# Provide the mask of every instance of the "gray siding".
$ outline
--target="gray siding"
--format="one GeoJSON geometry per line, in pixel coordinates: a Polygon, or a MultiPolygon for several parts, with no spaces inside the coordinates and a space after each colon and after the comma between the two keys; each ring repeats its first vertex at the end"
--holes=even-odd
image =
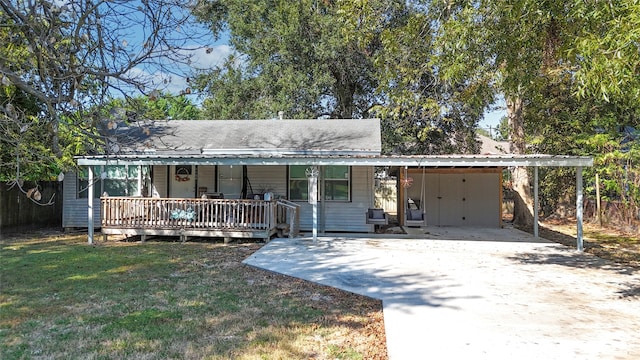
{"type": "MultiPolygon", "coordinates": [[[[75,172],[71,172],[66,174],[63,183],[63,209],[62,226],[65,228],[88,228],[88,198],[77,198],[77,177],[75,172]]],[[[101,227],[100,207],[100,203],[99,199],[94,199],[93,203],[94,209],[93,213],[94,227],[101,227]]]]}
{"type": "Polygon", "coordinates": [[[168,195],[168,186],[167,181],[168,177],[167,176],[168,166],[153,166],[152,191],[152,197],[166,198],[168,195]]]}
{"type": "Polygon", "coordinates": [[[215,166],[197,166],[197,185],[198,189],[206,187],[206,192],[211,193],[216,191],[215,170],[215,166]]]}
{"type": "MultiPolygon", "coordinates": [[[[324,231],[329,232],[373,232],[373,225],[366,224],[366,212],[368,208],[373,207],[374,187],[373,183],[374,179],[374,171],[373,167],[358,166],[352,167],[351,178],[351,202],[325,202],[323,212],[321,211],[322,206],[319,202],[318,207],[319,217],[324,212],[324,231]]],[[[307,231],[312,230],[313,223],[312,212],[312,206],[306,202],[300,202],[301,208],[301,229],[307,231]]]]}

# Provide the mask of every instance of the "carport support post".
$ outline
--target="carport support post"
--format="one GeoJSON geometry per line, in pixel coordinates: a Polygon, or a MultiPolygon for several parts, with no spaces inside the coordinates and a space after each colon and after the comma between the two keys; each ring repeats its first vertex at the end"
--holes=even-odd
{"type": "Polygon", "coordinates": [[[538,195],[539,189],[539,179],[538,166],[534,166],[534,222],[533,227],[534,237],[537,238],[539,237],[539,199],[538,195]]]}
{"type": "Polygon", "coordinates": [[[581,165],[576,168],[576,208],[577,230],[577,238],[576,236],[577,244],[577,251],[581,252],[584,250],[583,243],[583,188],[582,169],[581,165]]]}
{"type": "Polygon", "coordinates": [[[88,187],[87,191],[88,203],[88,244],[93,244],[94,238],[94,227],[93,214],[94,214],[93,210],[94,186],[93,188],[94,180],[94,175],[92,166],[88,166],[88,187]]]}

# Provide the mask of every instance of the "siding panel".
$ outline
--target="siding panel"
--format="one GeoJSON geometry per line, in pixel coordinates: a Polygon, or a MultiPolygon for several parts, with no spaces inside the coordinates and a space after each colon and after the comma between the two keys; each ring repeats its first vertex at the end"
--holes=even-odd
{"type": "Polygon", "coordinates": [[[168,166],[161,166],[155,165],[157,166],[153,166],[152,192],[152,197],[166,198],[168,195],[168,187],[167,176],[168,166]]]}
{"type": "MultiPolygon", "coordinates": [[[[77,198],[77,177],[75,172],[65,173],[65,177],[63,183],[63,215],[62,226],[65,228],[88,228],[88,198],[77,198]]],[[[94,199],[93,205],[94,207],[93,215],[95,228],[101,227],[100,209],[100,203],[99,199],[94,199]]]]}
{"type": "MultiPolygon", "coordinates": [[[[424,197],[426,202],[427,225],[442,226],[484,226],[493,227],[500,226],[500,176],[498,172],[488,173],[426,173],[426,184],[424,197]]],[[[409,194],[413,194],[415,199],[420,199],[420,191],[410,188],[409,194]]],[[[421,175],[414,175],[414,186],[419,185],[421,180],[421,175]]]]}
{"type": "MultiPolygon", "coordinates": [[[[357,166],[359,167],[352,167],[351,178],[351,202],[326,202],[324,211],[326,232],[373,232],[373,225],[366,224],[366,212],[369,207],[373,207],[373,182],[374,172],[373,167],[357,166]]],[[[301,208],[301,228],[306,231],[312,230],[313,223],[312,214],[312,205],[305,202],[300,202],[301,208]]],[[[318,207],[319,217],[322,216],[321,204],[319,202],[318,207]]]]}
{"type": "Polygon", "coordinates": [[[198,174],[197,181],[197,187],[200,188],[205,187],[208,189],[205,191],[211,193],[216,192],[215,170],[215,166],[197,166],[197,173],[198,174]]]}

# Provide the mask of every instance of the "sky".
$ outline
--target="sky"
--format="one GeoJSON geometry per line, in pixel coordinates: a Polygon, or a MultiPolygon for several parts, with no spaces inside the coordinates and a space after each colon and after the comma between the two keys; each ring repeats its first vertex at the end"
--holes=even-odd
{"type": "Polygon", "coordinates": [[[487,129],[491,128],[496,129],[499,124],[501,119],[506,115],[506,105],[504,99],[500,98],[497,103],[494,107],[495,109],[487,111],[484,115],[484,118],[480,121],[479,126],[482,128],[487,129]]]}
{"type": "MultiPolygon", "coordinates": [[[[223,64],[225,59],[233,52],[232,48],[224,42],[218,41],[206,48],[202,48],[201,45],[193,45],[194,49],[190,51],[184,51],[192,56],[191,68],[195,69],[212,69],[223,64]]],[[[187,78],[159,72],[153,74],[155,83],[159,84],[159,90],[166,91],[174,94],[178,94],[190,85],[187,82],[187,78]],[[168,83],[164,84],[164,79],[171,79],[168,83]]],[[[192,94],[193,100],[196,100],[197,94],[192,94]]]]}

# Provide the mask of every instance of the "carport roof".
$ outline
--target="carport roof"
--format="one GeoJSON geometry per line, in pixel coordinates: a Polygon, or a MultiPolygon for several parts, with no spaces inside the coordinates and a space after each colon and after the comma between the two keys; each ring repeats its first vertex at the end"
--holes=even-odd
{"type": "Polygon", "coordinates": [[[495,167],[528,166],[569,167],[578,166],[593,166],[593,158],[582,156],[552,155],[537,154],[523,155],[508,154],[498,155],[363,155],[359,154],[347,155],[328,155],[323,154],[307,155],[292,155],[278,154],[271,151],[262,153],[258,151],[253,154],[209,154],[205,153],[195,154],[159,154],[154,152],[120,155],[91,155],[77,157],[78,165],[172,165],[180,164],[189,165],[339,165],[362,166],[399,166],[422,167],[495,167]]]}

